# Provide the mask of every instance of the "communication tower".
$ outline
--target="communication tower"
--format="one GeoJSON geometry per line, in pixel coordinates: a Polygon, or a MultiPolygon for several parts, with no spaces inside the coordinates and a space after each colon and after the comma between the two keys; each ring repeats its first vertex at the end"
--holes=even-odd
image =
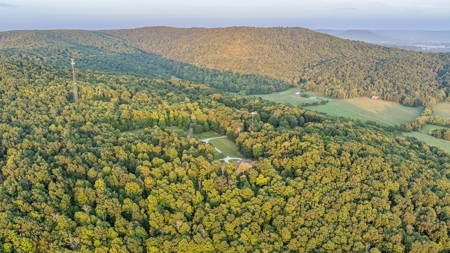
{"type": "Polygon", "coordinates": [[[71,63],[73,72],[73,93],[75,104],[78,100],[78,93],[76,83],[76,79],[74,66],[75,64],[74,59],[71,59],[71,63]]]}

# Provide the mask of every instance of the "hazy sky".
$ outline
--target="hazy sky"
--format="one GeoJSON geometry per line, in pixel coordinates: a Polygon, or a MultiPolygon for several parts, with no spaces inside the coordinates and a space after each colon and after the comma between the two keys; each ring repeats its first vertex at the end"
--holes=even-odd
{"type": "Polygon", "coordinates": [[[334,29],[405,29],[450,30],[450,0],[444,0],[306,0],[172,0],[23,0],[0,0],[0,30],[37,29],[100,29],[131,28],[160,25],[182,27],[264,26],[298,26],[313,29],[325,28],[334,29]]]}

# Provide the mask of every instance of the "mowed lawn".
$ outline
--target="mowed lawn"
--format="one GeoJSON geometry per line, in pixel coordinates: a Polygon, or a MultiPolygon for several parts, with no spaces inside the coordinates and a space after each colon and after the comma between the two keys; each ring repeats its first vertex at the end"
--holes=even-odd
{"type": "Polygon", "coordinates": [[[238,151],[236,144],[227,138],[221,138],[217,139],[214,139],[209,141],[213,146],[222,151],[225,155],[226,156],[243,158],[243,157],[238,151]]]}
{"type": "Polygon", "coordinates": [[[434,116],[438,116],[446,119],[450,119],[450,103],[438,103],[440,104],[436,104],[433,109],[433,114],[434,116]]]}
{"type": "MultiPolygon", "coordinates": [[[[220,138],[218,139],[214,139],[209,141],[209,145],[210,144],[221,151],[222,153],[218,152],[214,154],[214,159],[217,160],[227,157],[225,156],[244,158],[238,151],[238,149],[234,142],[233,142],[227,138],[220,138]]],[[[189,135],[199,140],[211,138],[220,137],[223,136],[212,131],[209,131],[198,134],[190,134],[183,129],[176,127],[167,127],[166,129],[170,130],[182,136],[186,136],[189,135]]]]}
{"type": "Polygon", "coordinates": [[[315,101],[320,102],[319,98],[330,100],[328,104],[322,105],[303,107],[306,109],[340,117],[340,116],[355,119],[359,119],[364,122],[369,120],[378,122],[387,125],[396,125],[412,121],[422,113],[424,107],[406,107],[394,102],[379,100],[373,100],[367,97],[353,98],[344,100],[329,98],[313,92],[302,92],[309,94],[311,98],[295,97],[294,92],[300,91],[300,88],[290,89],[291,90],[265,95],[260,95],[256,96],[270,101],[294,105],[300,105],[305,102],[307,103],[311,103],[315,101]]]}
{"type": "Polygon", "coordinates": [[[442,148],[445,152],[450,153],[450,142],[441,139],[435,138],[427,134],[426,134],[419,132],[406,132],[408,133],[403,133],[403,135],[408,136],[414,137],[426,143],[430,146],[434,146],[437,147],[442,148]]]}

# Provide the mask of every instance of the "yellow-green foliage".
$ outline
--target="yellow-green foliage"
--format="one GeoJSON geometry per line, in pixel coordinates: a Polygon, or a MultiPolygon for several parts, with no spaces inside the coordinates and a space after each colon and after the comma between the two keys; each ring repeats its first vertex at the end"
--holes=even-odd
{"type": "Polygon", "coordinates": [[[278,252],[294,251],[315,252],[436,252],[450,250],[450,240],[447,235],[450,206],[449,155],[415,140],[389,133],[397,129],[339,119],[285,105],[224,94],[217,96],[217,91],[206,86],[187,82],[155,80],[129,75],[115,75],[78,71],[80,96],[78,103],[74,103],[71,94],[71,71],[16,59],[0,59],[0,251],[9,252],[278,252]],[[237,164],[214,161],[214,147],[189,136],[179,135],[164,127],[189,128],[206,124],[213,130],[235,141],[241,153],[250,159],[237,164]],[[258,112],[252,118],[250,111],[258,112]]]}

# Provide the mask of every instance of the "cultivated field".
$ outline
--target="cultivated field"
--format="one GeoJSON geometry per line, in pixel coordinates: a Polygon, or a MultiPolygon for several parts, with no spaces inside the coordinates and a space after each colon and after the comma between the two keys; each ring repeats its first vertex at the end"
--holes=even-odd
{"type": "Polygon", "coordinates": [[[433,109],[433,115],[441,117],[446,119],[450,119],[450,103],[440,103],[436,105],[435,105],[433,109]]]}
{"type": "Polygon", "coordinates": [[[379,100],[375,100],[365,97],[355,98],[342,100],[329,98],[313,92],[303,91],[302,92],[310,95],[310,98],[296,97],[295,98],[294,93],[301,90],[300,88],[290,89],[291,90],[265,95],[258,95],[258,97],[275,102],[296,105],[300,105],[303,103],[311,103],[315,101],[320,102],[319,98],[329,100],[329,103],[324,105],[310,106],[304,108],[309,109],[314,111],[326,113],[330,115],[346,117],[363,121],[373,120],[386,125],[396,125],[412,121],[420,115],[424,107],[406,107],[394,102],[379,100]]]}

